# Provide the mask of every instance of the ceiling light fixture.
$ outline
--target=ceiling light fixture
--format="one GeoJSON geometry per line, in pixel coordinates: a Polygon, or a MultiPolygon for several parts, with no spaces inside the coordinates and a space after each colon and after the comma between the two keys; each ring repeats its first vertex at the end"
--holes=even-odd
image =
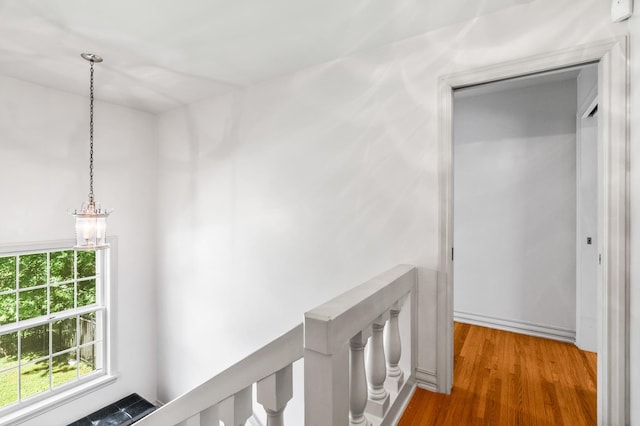
{"type": "Polygon", "coordinates": [[[89,168],[89,188],[88,201],[82,204],[80,210],[74,210],[72,214],[76,220],[75,228],[76,234],[76,244],[74,248],[80,250],[95,250],[108,247],[106,240],[106,219],[111,212],[101,208],[101,205],[94,200],[93,183],[94,172],[93,171],[93,139],[94,115],[93,111],[94,107],[94,64],[104,61],[100,56],[90,53],[82,53],[81,56],[90,63],[90,131],[89,135],[90,145],[89,168]]]}

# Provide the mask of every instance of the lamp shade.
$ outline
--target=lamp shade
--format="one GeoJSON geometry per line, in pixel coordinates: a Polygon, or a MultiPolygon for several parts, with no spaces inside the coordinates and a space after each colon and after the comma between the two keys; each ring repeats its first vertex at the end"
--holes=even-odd
{"type": "Polygon", "coordinates": [[[108,247],[106,240],[106,219],[110,212],[101,209],[97,204],[91,202],[83,205],[80,211],[75,211],[73,215],[76,221],[75,227],[76,235],[76,245],[73,247],[78,250],[96,250],[108,247]]]}

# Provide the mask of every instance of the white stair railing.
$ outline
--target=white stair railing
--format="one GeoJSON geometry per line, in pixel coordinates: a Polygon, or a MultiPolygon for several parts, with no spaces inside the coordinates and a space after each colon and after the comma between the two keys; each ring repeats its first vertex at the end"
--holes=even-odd
{"type": "Polygon", "coordinates": [[[252,402],[253,383],[257,383],[257,400],[264,406],[268,416],[268,425],[282,425],[282,411],[292,395],[292,364],[303,356],[303,325],[301,324],[288,332],[199,386],[166,404],[148,416],[137,422],[135,426],[218,426],[220,420],[229,426],[243,425],[253,413],[252,402]]]}
{"type": "Polygon", "coordinates": [[[267,426],[282,426],[284,409],[293,396],[292,364],[304,356],[305,426],[381,426],[395,424],[415,390],[415,372],[417,271],[411,265],[400,265],[306,313],[304,322],[290,331],[206,382],[165,405],[138,422],[136,426],[218,426],[221,420],[227,426],[243,425],[253,414],[252,399],[253,385],[256,384],[258,403],[262,405],[267,415],[267,426]],[[402,345],[399,320],[401,312],[409,305],[410,349],[408,353],[410,370],[406,372],[401,369],[402,345]]]}
{"type": "Polygon", "coordinates": [[[413,302],[411,313],[411,347],[413,352],[416,347],[416,318],[417,270],[411,265],[400,265],[310,311],[305,314],[305,348],[304,352],[305,388],[305,426],[387,425],[394,424],[416,388],[413,373],[415,369],[415,356],[410,352],[410,377],[405,382],[399,363],[402,352],[398,318],[405,301],[410,297],[413,302]],[[366,344],[368,351],[366,375],[362,375],[363,363],[363,349],[366,344]],[[362,413],[363,401],[366,401],[366,409],[362,413]],[[383,333],[387,336],[383,345],[383,333]]]}

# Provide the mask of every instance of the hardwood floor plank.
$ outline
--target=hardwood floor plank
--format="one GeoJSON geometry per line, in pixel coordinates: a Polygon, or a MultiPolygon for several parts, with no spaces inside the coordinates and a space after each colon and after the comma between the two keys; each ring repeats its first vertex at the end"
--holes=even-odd
{"type": "Polygon", "coordinates": [[[398,426],[451,425],[455,426],[478,425],[506,425],[575,426],[596,424],[596,354],[579,350],[575,345],[513,333],[460,323],[454,323],[454,385],[451,396],[439,394],[417,389],[398,426]]]}

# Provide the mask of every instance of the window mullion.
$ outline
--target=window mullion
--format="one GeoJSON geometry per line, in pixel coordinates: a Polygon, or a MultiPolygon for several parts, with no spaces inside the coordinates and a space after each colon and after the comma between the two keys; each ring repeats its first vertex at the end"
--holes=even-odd
{"type": "Polygon", "coordinates": [[[96,268],[95,272],[96,292],[96,302],[102,306],[104,302],[103,293],[103,268],[105,260],[105,253],[101,252],[96,254],[96,268]]]}
{"type": "MultiPolygon", "coordinates": [[[[17,379],[18,391],[17,400],[19,403],[22,399],[22,331],[17,331],[18,340],[17,361],[18,365],[17,370],[17,379]]],[[[15,304],[15,321],[18,321],[19,317],[19,298],[20,278],[20,256],[16,256],[16,261],[15,304]]]]}
{"type": "Polygon", "coordinates": [[[50,271],[51,267],[50,252],[47,252],[47,258],[46,277],[47,275],[46,283],[47,295],[46,299],[47,309],[47,315],[49,318],[50,314],[50,284],[51,280],[50,271]]]}
{"type": "MultiPolygon", "coordinates": [[[[80,367],[81,363],[80,352],[79,328],[80,318],[81,314],[76,315],[76,345],[75,349],[76,355],[76,362],[75,366],[76,380],[80,379],[80,367]]],[[[77,299],[78,277],[78,251],[74,249],[74,309],[77,310],[77,299]]]]}
{"type": "MultiPolygon", "coordinates": [[[[48,376],[49,380],[49,390],[53,389],[53,380],[52,376],[53,368],[52,358],[53,344],[53,329],[52,324],[53,323],[49,322],[48,331],[49,337],[48,360],[49,372],[48,376]]],[[[47,275],[46,284],[47,294],[46,298],[47,310],[47,317],[50,318],[50,298],[51,266],[51,252],[49,251],[47,252],[47,256],[46,277],[47,275]]]]}
{"type": "Polygon", "coordinates": [[[74,249],[74,309],[78,308],[77,301],[78,279],[78,251],[74,249]]]}
{"type": "Polygon", "coordinates": [[[49,328],[48,326],[49,336],[49,352],[48,356],[49,372],[49,390],[53,389],[53,377],[52,379],[53,369],[52,355],[53,349],[53,326],[52,322],[49,322],[49,328]]]}
{"type": "Polygon", "coordinates": [[[20,306],[19,301],[20,277],[20,256],[16,256],[16,277],[15,300],[15,304],[16,302],[15,311],[15,322],[19,321],[20,316],[19,311],[20,306]]]}
{"type": "Polygon", "coordinates": [[[89,305],[88,306],[76,309],[65,311],[65,313],[61,315],[55,314],[47,317],[47,316],[40,317],[10,324],[6,324],[0,327],[0,334],[7,334],[13,332],[20,331],[46,324],[53,321],[58,321],[70,318],[76,315],[83,315],[92,312],[97,312],[106,310],[106,306],[101,306],[97,304],[89,305]]]}
{"type": "Polygon", "coordinates": [[[22,361],[22,333],[20,330],[17,335],[18,335],[18,341],[17,358],[18,368],[17,366],[18,373],[17,381],[18,387],[18,396],[17,400],[19,403],[22,399],[22,361]]]}
{"type": "Polygon", "coordinates": [[[75,350],[76,354],[75,356],[76,360],[75,371],[76,375],[76,379],[77,381],[80,377],[80,372],[79,374],[81,362],[80,355],[80,319],[81,315],[77,315],[76,318],[76,345],[75,350]]]}

